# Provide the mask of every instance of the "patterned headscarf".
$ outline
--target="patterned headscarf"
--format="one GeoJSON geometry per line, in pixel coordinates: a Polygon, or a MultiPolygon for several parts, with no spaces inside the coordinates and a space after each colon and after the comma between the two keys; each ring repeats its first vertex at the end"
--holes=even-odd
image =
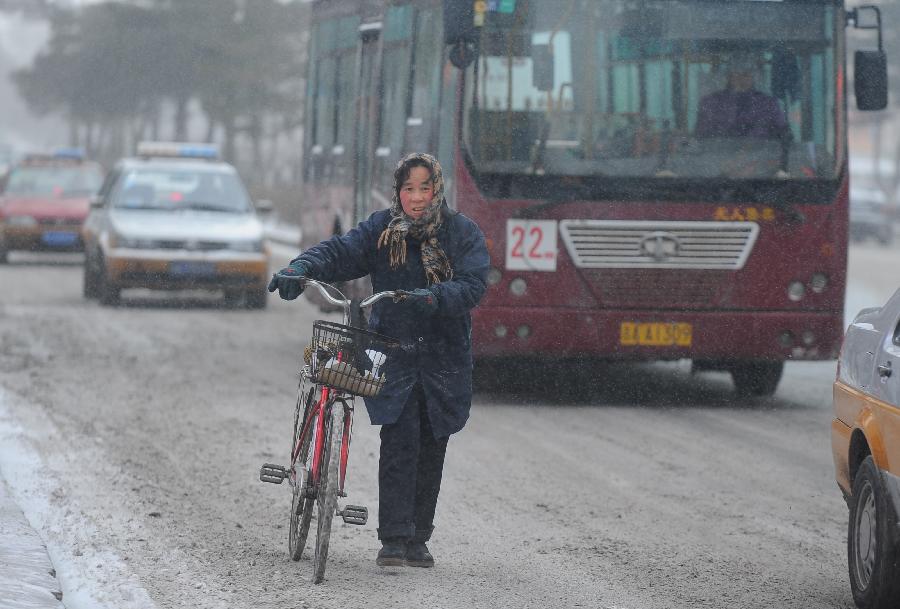
{"type": "Polygon", "coordinates": [[[436,234],[443,220],[444,188],[441,165],[433,156],[423,153],[412,153],[401,159],[396,167],[394,175],[394,190],[390,210],[392,216],[387,228],[381,234],[378,241],[378,249],[387,244],[390,249],[389,254],[391,267],[396,268],[406,263],[407,253],[406,239],[407,235],[421,242],[422,260],[428,284],[432,285],[452,278],[453,273],[449,260],[438,241],[436,234]],[[399,196],[404,172],[408,173],[414,161],[420,161],[415,165],[425,165],[430,171],[434,189],[433,199],[420,218],[414,220],[403,211],[399,196]]]}

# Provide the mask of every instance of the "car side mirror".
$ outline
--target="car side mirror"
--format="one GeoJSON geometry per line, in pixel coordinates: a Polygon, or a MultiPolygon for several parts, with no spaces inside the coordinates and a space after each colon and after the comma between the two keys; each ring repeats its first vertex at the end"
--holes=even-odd
{"type": "Polygon", "coordinates": [[[104,207],[104,199],[99,195],[95,194],[89,198],[89,202],[90,208],[94,209],[98,209],[104,207]]]}
{"type": "Polygon", "coordinates": [[[260,199],[255,202],[255,207],[257,212],[264,215],[268,215],[274,210],[274,206],[271,200],[264,199],[260,199]]]}

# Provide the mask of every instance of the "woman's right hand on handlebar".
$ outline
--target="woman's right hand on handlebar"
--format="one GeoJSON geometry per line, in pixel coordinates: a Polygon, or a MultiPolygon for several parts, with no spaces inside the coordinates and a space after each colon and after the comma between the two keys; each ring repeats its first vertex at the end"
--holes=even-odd
{"type": "Polygon", "coordinates": [[[268,286],[268,291],[273,292],[277,289],[281,298],[285,300],[294,300],[304,291],[306,279],[310,279],[309,274],[309,268],[307,264],[301,261],[296,261],[274,274],[268,286]]]}

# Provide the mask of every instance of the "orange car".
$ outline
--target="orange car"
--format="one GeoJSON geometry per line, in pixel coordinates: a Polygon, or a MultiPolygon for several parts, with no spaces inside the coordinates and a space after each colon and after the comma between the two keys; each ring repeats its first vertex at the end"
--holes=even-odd
{"type": "Polygon", "coordinates": [[[80,231],[89,210],[89,199],[99,188],[105,175],[101,165],[83,160],[78,152],[66,150],[52,155],[31,155],[15,165],[4,178],[0,198],[0,263],[6,262],[9,250],[39,251],[70,251],[83,249],[80,231]]]}
{"type": "Polygon", "coordinates": [[[847,545],[850,583],[855,602],[862,609],[897,609],[900,605],[900,445],[900,290],[896,291],[884,307],[861,310],[848,328],[843,343],[833,392],[835,417],[832,423],[832,445],[837,481],[849,506],[849,519],[847,545]]]}

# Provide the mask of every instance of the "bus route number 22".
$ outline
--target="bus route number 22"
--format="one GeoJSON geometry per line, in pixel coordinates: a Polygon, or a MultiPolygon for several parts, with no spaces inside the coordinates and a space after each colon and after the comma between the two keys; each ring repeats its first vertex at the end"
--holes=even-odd
{"type": "Polygon", "coordinates": [[[542,271],[556,271],[557,261],[557,222],[552,220],[534,220],[508,219],[506,234],[506,270],[542,271]]]}

